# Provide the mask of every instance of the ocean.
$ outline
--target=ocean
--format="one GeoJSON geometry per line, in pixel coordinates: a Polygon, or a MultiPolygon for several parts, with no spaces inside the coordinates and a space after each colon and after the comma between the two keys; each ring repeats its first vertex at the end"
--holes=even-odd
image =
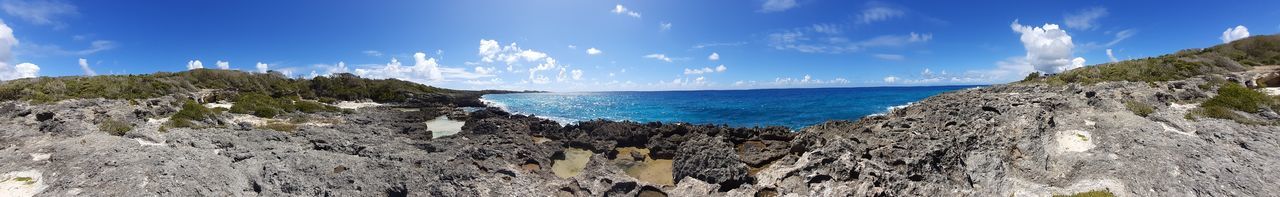
{"type": "Polygon", "coordinates": [[[981,86],[930,86],[926,87],[876,87],[736,90],[624,92],[521,93],[484,95],[482,99],[489,104],[517,114],[532,115],[550,119],[563,124],[593,119],[626,120],[641,122],[683,122],[695,124],[723,124],[742,127],[765,126],[785,126],[795,130],[830,120],[855,120],[865,116],[887,112],[890,108],[903,106],[939,93],[981,86]]]}

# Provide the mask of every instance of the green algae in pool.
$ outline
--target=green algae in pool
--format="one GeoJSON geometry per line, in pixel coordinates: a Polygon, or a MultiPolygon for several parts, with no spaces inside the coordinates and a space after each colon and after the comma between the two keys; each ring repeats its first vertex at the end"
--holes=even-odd
{"type": "Polygon", "coordinates": [[[562,178],[569,178],[580,174],[585,168],[590,159],[593,154],[591,151],[577,148],[567,148],[561,152],[565,158],[558,158],[557,160],[553,160],[552,170],[555,175],[562,178]]]}

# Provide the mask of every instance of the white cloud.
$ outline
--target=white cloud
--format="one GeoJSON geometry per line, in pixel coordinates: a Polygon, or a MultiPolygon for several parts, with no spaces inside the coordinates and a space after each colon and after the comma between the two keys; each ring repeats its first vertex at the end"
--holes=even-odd
{"type": "Polygon", "coordinates": [[[723,73],[724,71],[729,69],[723,66],[725,65],[722,64],[715,68],[706,67],[702,68],[689,69],[685,68],[685,75],[703,74],[716,73],[723,73]]]}
{"type": "Polygon", "coordinates": [[[667,62],[672,62],[672,59],[668,57],[664,54],[650,54],[642,57],[647,58],[648,58],[660,60],[667,62]]]}
{"type": "Polygon", "coordinates": [[[1229,42],[1245,38],[1250,36],[1250,34],[1245,26],[1239,25],[1233,28],[1229,28],[1225,31],[1222,34],[1221,40],[1225,43],[1229,43],[1229,42]]]}
{"type": "Polygon", "coordinates": [[[1080,11],[1076,13],[1070,14],[1065,15],[1064,20],[1066,27],[1075,29],[1086,30],[1090,30],[1095,29],[1097,26],[1096,20],[1109,14],[1108,13],[1107,9],[1102,7],[1095,7],[1093,8],[1085,9],[1080,11]]]}
{"type": "Polygon", "coordinates": [[[577,49],[577,46],[575,45],[568,45],[567,47],[571,49],[577,49]]]}
{"type": "Polygon", "coordinates": [[[708,60],[715,61],[719,60],[720,59],[720,55],[717,53],[713,52],[708,56],[708,60]]]}
{"type": "Polygon", "coordinates": [[[578,69],[575,69],[571,71],[572,75],[572,79],[575,80],[581,80],[582,74],[583,76],[583,71],[578,69]]]}
{"type": "Polygon", "coordinates": [[[16,16],[33,24],[42,25],[54,25],[59,28],[66,25],[63,22],[56,21],[58,17],[67,16],[74,16],[78,15],[77,7],[73,5],[60,0],[7,0],[0,3],[0,9],[12,16],[16,16]]]}
{"type": "Polygon", "coordinates": [[[97,75],[95,71],[91,69],[86,59],[82,58],[80,58],[78,62],[80,67],[87,77],[88,76],[95,76],[97,75]]]}
{"type": "Polygon", "coordinates": [[[192,60],[188,62],[187,65],[188,70],[191,70],[200,69],[204,68],[202,62],[198,60],[192,60]]]}
{"type": "Polygon", "coordinates": [[[863,10],[858,16],[857,22],[861,24],[869,24],[874,22],[883,21],[897,17],[903,16],[905,13],[904,11],[897,9],[888,7],[882,4],[872,3],[869,8],[863,10]]]}
{"type": "Polygon", "coordinates": [[[428,58],[425,53],[420,52],[413,54],[414,60],[414,66],[403,66],[401,62],[394,58],[388,63],[384,65],[355,69],[354,74],[370,78],[393,78],[411,81],[421,83],[431,83],[449,81],[456,79],[474,80],[479,78],[494,77],[488,72],[492,72],[493,68],[476,68],[477,72],[470,72],[463,68],[451,68],[441,66],[435,58],[428,58]]]}
{"type": "Polygon", "coordinates": [[[366,50],[361,52],[369,56],[379,57],[383,56],[383,53],[379,52],[381,51],[373,50],[366,50]]]}
{"type": "Polygon", "coordinates": [[[879,59],[887,60],[891,60],[898,61],[903,60],[906,58],[902,55],[894,54],[873,54],[872,56],[879,59]]]}
{"type": "Polygon", "coordinates": [[[256,70],[261,73],[267,73],[269,69],[269,65],[261,62],[257,62],[256,65],[256,70]]]}
{"type": "Polygon", "coordinates": [[[665,31],[669,31],[672,27],[672,23],[668,22],[660,22],[659,27],[660,27],[660,31],[665,32],[665,31]]]}
{"type": "Polygon", "coordinates": [[[900,79],[894,76],[888,76],[883,79],[884,83],[889,84],[895,83],[900,79]]]}
{"type": "Polygon", "coordinates": [[[1085,63],[1085,59],[1081,57],[1072,58],[1074,45],[1070,36],[1056,24],[1046,24],[1042,27],[1026,26],[1021,25],[1015,20],[1011,25],[1012,30],[1021,34],[1021,40],[1027,52],[1026,59],[1036,70],[1045,73],[1056,73],[1076,68],[1083,67],[1085,63]]]}
{"type": "Polygon", "coordinates": [[[529,49],[521,49],[515,42],[507,46],[500,46],[496,40],[480,40],[479,52],[478,54],[482,57],[481,61],[489,63],[501,61],[509,65],[522,61],[527,62],[535,62],[550,57],[545,53],[529,49]]]}
{"type": "Polygon", "coordinates": [[[1114,56],[1112,49],[1106,49],[1106,53],[1111,62],[1116,62],[1120,61],[1114,56]]]}
{"type": "Polygon", "coordinates": [[[13,53],[12,48],[18,45],[19,42],[14,35],[12,29],[2,21],[0,21],[0,80],[8,80],[22,78],[36,77],[40,69],[37,65],[29,63],[21,63],[14,66],[10,66],[13,62],[13,53]]]}
{"type": "Polygon", "coordinates": [[[620,4],[617,4],[614,9],[610,11],[616,14],[625,14],[632,17],[637,18],[641,18],[641,14],[639,12],[632,10],[627,9],[627,8],[620,4]]]}
{"type": "Polygon", "coordinates": [[[492,74],[496,72],[496,69],[492,67],[482,67],[478,66],[474,68],[475,72],[475,73],[485,75],[492,74]]]}
{"type": "Polygon", "coordinates": [[[783,11],[794,8],[798,6],[795,0],[766,0],[762,5],[759,11],[764,13],[773,12],[778,12],[783,11]]]}
{"type": "Polygon", "coordinates": [[[222,61],[220,60],[215,62],[216,66],[220,69],[225,70],[231,69],[230,68],[229,62],[225,61],[222,61]]]}
{"type": "Polygon", "coordinates": [[[590,48],[586,50],[586,53],[589,55],[597,55],[603,53],[601,50],[594,48],[590,48]]]}

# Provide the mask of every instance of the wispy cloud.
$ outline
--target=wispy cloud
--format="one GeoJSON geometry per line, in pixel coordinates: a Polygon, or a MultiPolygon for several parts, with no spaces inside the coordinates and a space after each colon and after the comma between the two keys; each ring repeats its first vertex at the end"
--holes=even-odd
{"type": "Polygon", "coordinates": [[[659,60],[667,62],[672,62],[672,58],[668,57],[664,54],[649,54],[642,57],[647,58],[659,60]]]}
{"type": "Polygon", "coordinates": [[[866,48],[875,47],[900,47],[916,43],[924,43],[932,40],[933,35],[929,33],[922,34],[913,32],[901,35],[883,35],[860,41],[851,41],[850,39],[839,34],[818,33],[818,28],[801,28],[794,30],[790,30],[768,34],[767,38],[771,47],[780,50],[793,50],[808,53],[844,53],[861,51],[866,48]]]}
{"type": "Polygon", "coordinates": [[[613,13],[621,15],[621,14],[625,14],[632,17],[636,18],[640,18],[642,17],[641,13],[637,12],[638,11],[631,10],[620,4],[618,4],[610,11],[613,13]]]}
{"type": "Polygon", "coordinates": [[[380,57],[384,55],[382,52],[375,50],[366,50],[361,52],[364,54],[370,56],[376,57],[380,57]]]}
{"type": "Polygon", "coordinates": [[[76,6],[61,0],[6,0],[0,3],[0,8],[10,15],[18,17],[33,24],[42,25],[53,25],[58,28],[66,27],[66,24],[58,20],[59,17],[70,16],[79,16],[76,6]]]}
{"type": "Polygon", "coordinates": [[[794,8],[798,6],[796,0],[765,0],[758,12],[766,13],[775,12],[779,12],[787,10],[794,8]]]}
{"type": "Polygon", "coordinates": [[[1091,30],[1097,28],[1097,20],[1108,15],[1107,9],[1103,7],[1095,7],[1082,10],[1075,13],[1066,14],[1064,17],[1064,24],[1069,28],[1084,30],[1091,30]]]}
{"type": "Polygon", "coordinates": [[[886,4],[872,1],[868,3],[866,8],[860,12],[857,16],[857,22],[860,24],[868,24],[876,22],[883,21],[898,17],[905,15],[905,11],[895,8],[891,7],[886,4]]]}
{"type": "Polygon", "coordinates": [[[604,53],[600,50],[595,48],[590,48],[586,50],[586,53],[589,55],[596,55],[604,53]]]}
{"type": "Polygon", "coordinates": [[[17,48],[17,53],[26,56],[40,57],[53,56],[85,56],[117,48],[116,42],[107,40],[96,40],[89,43],[91,45],[86,48],[79,50],[70,50],[64,49],[60,46],[56,45],[46,45],[35,43],[25,43],[17,48]]]}
{"type": "Polygon", "coordinates": [[[720,47],[737,46],[747,45],[747,42],[712,42],[710,43],[702,43],[696,44],[691,47],[691,49],[700,49],[712,47],[720,47]]]}
{"type": "Polygon", "coordinates": [[[660,24],[659,22],[660,31],[664,32],[669,31],[672,27],[672,23],[668,22],[661,22],[660,24]]]}

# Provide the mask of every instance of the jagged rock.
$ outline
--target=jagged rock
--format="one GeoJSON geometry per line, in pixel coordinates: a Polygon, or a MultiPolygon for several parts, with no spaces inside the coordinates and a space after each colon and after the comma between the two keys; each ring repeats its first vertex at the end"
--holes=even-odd
{"type": "Polygon", "coordinates": [[[734,188],[748,181],[747,172],[747,166],[743,163],[739,161],[738,155],[734,152],[732,144],[725,142],[723,138],[717,137],[700,136],[681,144],[681,147],[675,156],[673,169],[675,178],[679,180],[690,177],[712,183],[720,184],[722,188],[734,188]]]}

